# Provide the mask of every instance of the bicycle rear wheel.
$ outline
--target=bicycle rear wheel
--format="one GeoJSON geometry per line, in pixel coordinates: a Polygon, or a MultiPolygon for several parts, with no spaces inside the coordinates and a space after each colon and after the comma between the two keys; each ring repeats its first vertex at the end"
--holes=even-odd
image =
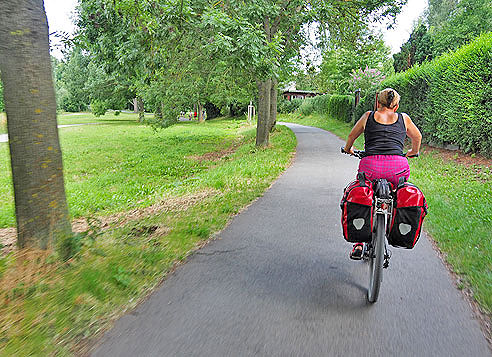
{"type": "Polygon", "coordinates": [[[384,255],[384,244],[386,228],[386,222],[385,215],[381,214],[377,214],[376,223],[376,233],[373,235],[372,248],[369,259],[370,278],[367,298],[370,303],[373,303],[377,301],[379,294],[380,287],[382,279],[384,255]]]}

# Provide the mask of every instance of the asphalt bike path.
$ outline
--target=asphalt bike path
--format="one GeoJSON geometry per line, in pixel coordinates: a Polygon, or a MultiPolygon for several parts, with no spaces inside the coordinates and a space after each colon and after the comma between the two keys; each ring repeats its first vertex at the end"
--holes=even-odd
{"type": "Polygon", "coordinates": [[[368,284],[368,263],[349,260],[348,255],[351,245],[344,241],[341,231],[339,202],[345,185],[355,177],[358,159],[340,154],[342,141],[332,134],[321,129],[286,123],[295,133],[299,142],[294,163],[263,196],[235,218],[215,240],[189,258],[188,262],[176,270],[144,303],[117,321],[92,351],[93,356],[395,356],[490,356],[491,352],[470,307],[453,284],[452,279],[426,237],[422,236],[414,250],[393,249],[389,268],[384,270],[382,286],[378,302],[372,305],[366,302],[366,291],[368,284]]]}

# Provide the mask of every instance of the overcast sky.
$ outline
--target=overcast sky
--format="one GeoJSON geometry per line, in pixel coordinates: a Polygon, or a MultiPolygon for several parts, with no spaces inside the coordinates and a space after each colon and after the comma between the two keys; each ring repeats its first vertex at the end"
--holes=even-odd
{"type": "MultiPolygon", "coordinates": [[[[381,29],[384,35],[385,42],[391,49],[392,53],[398,52],[401,44],[408,40],[413,24],[426,8],[427,4],[427,0],[409,0],[407,5],[403,8],[401,14],[398,16],[395,28],[391,30],[381,29]]],[[[74,32],[74,26],[72,22],[73,12],[77,4],[77,0],[44,0],[44,2],[49,24],[50,32],[58,31],[62,31],[70,33],[74,32]]],[[[56,51],[52,54],[60,58],[62,54],[56,51]]]]}

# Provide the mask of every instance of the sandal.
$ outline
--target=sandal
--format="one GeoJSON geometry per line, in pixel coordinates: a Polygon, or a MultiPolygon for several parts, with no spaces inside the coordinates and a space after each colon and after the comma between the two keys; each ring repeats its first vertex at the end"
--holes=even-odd
{"type": "Polygon", "coordinates": [[[354,244],[353,248],[349,255],[350,259],[357,260],[361,260],[363,256],[363,252],[364,244],[362,243],[357,243],[355,244],[354,244]]]}

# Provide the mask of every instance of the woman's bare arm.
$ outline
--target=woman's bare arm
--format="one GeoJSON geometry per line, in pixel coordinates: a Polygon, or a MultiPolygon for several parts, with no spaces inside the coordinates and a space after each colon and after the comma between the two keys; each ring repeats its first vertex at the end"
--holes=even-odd
{"type": "Polygon", "coordinates": [[[353,149],[353,145],[355,141],[364,131],[368,116],[369,116],[370,112],[369,110],[368,112],[364,113],[354,126],[349,134],[346,144],[344,149],[347,153],[354,154],[353,149]]]}
{"type": "Polygon", "coordinates": [[[422,136],[419,130],[407,114],[403,114],[404,119],[407,133],[408,137],[410,137],[412,144],[412,148],[406,154],[407,157],[418,154],[420,149],[422,136]]]}

